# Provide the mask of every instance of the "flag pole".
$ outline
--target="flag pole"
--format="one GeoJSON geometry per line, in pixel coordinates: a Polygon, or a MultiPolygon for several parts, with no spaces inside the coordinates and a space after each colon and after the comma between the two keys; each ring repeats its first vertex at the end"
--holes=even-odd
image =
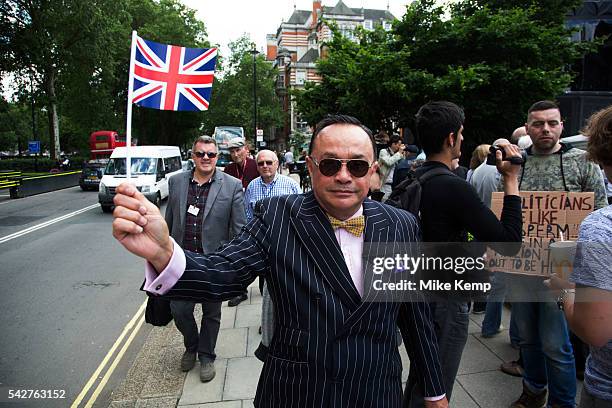
{"type": "Polygon", "coordinates": [[[129,183],[131,176],[131,137],[132,107],[134,76],[134,70],[136,51],[137,32],[134,30],[131,37],[131,49],[129,71],[128,95],[127,100],[126,123],[126,170],[127,180],[129,183]]]}

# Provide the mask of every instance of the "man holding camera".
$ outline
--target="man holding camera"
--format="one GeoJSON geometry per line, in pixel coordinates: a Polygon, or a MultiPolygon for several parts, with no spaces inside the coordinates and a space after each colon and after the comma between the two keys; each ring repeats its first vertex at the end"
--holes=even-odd
{"type": "MultiPolygon", "coordinates": [[[[463,110],[453,102],[437,101],[422,106],[416,116],[417,135],[427,156],[427,161],[414,172],[422,187],[419,210],[421,220],[423,241],[435,243],[467,242],[467,232],[472,233],[476,239],[482,242],[520,242],[522,226],[521,209],[517,177],[521,167],[513,162],[521,159],[518,147],[507,143],[500,145],[500,149],[494,153],[497,168],[506,181],[502,218],[498,220],[494,213],[484,205],[477,194],[464,179],[457,176],[450,170],[452,161],[460,157],[465,117],[463,110]],[[501,160],[504,155],[508,160],[501,160]]],[[[447,397],[450,401],[463,350],[467,340],[469,318],[468,305],[465,300],[449,295],[449,297],[431,302],[434,318],[444,385],[447,397]]],[[[423,406],[423,395],[419,384],[418,373],[411,368],[405,391],[405,406],[415,408],[423,406]]],[[[388,202],[407,203],[410,189],[402,190],[410,180],[405,180],[393,192],[388,202]]],[[[403,315],[400,311],[400,322],[403,315]]],[[[408,336],[403,330],[402,335],[408,336]]]]}
{"type": "MultiPolygon", "coordinates": [[[[512,312],[518,328],[524,372],[523,377],[523,392],[519,399],[512,404],[513,408],[541,407],[547,405],[547,386],[548,388],[548,407],[574,407],[576,392],[576,369],[566,321],[553,298],[537,302],[514,302],[512,312]]],[[[607,203],[601,173],[595,164],[587,159],[586,152],[559,142],[563,127],[559,107],[553,101],[540,101],[533,104],[528,111],[525,128],[533,144],[527,150],[528,159],[522,169],[519,181],[519,188],[525,191],[552,191],[595,192],[595,209],[604,207],[607,203]]],[[[529,287],[541,286],[545,290],[540,278],[530,278],[529,287]]]]}

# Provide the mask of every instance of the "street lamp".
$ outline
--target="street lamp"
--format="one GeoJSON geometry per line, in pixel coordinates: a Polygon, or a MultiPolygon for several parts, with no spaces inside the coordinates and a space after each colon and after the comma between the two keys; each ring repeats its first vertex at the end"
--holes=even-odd
{"type": "Polygon", "coordinates": [[[255,43],[253,43],[253,47],[250,52],[253,57],[253,124],[255,141],[255,150],[258,151],[257,132],[257,103],[256,84],[257,80],[256,76],[257,72],[256,67],[256,56],[260,53],[256,49],[255,43]]]}

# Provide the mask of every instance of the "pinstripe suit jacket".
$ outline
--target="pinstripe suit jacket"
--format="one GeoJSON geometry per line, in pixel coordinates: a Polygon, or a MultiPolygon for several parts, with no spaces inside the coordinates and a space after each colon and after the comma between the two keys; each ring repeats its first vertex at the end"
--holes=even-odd
{"type": "MultiPolygon", "coordinates": [[[[258,202],[254,217],[232,241],[214,254],[204,256],[186,252],[187,265],[184,274],[167,295],[174,298],[187,299],[225,300],[237,295],[260,274],[265,274],[275,309],[275,333],[259,381],[255,402],[256,407],[400,407],[402,398],[401,379],[402,367],[396,341],[397,320],[400,303],[363,303],[352,280],[329,221],[312,193],[275,197],[258,202]]],[[[405,312],[400,322],[410,325],[407,343],[415,367],[420,370],[426,396],[443,394],[436,342],[429,307],[423,303],[409,303],[402,306],[405,312]]],[[[363,204],[363,213],[366,219],[365,242],[404,242],[418,240],[419,226],[411,214],[367,199],[363,204]]]]}

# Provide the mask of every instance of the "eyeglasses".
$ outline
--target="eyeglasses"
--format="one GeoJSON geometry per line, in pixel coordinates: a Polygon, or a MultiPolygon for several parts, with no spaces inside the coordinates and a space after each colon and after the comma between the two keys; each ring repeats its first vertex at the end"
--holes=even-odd
{"type": "Polygon", "coordinates": [[[368,161],[359,159],[337,159],[329,158],[323,159],[319,162],[313,158],[314,164],[318,167],[320,172],[325,176],[330,177],[339,172],[343,164],[346,164],[348,170],[351,175],[358,178],[364,177],[368,172],[371,166],[371,165],[368,161]]]}
{"type": "Polygon", "coordinates": [[[217,154],[216,152],[201,152],[197,151],[192,153],[199,158],[203,158],[206,156],[209,158],[214,158],[218,155],[217,154]]]}
{"type": "Polygon", "coordinates": [[[257,164],[259,167],[263,167],[264,165],[271,166],[274,164],[274,161],[270,160],[265,160],[267,161],[258,161],[257,164]]]}

